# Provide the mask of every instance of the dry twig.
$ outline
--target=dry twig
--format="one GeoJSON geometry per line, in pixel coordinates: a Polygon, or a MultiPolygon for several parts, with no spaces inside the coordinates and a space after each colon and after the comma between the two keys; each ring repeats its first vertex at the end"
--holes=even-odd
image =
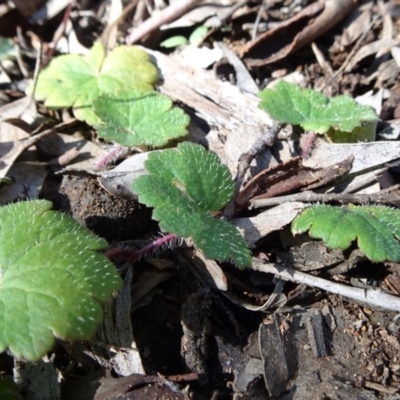
{"type": "Polygon", "coordinates": [[[301,272],[289,267],[284,267],[280,265],[271,263],[264,263],[258,260],[253,259],[252,268],[257,271],[274,274],[280,278],[286,279],[290,281],[301,283],[340,295],[366,304],[373,307],[380,307],[387,310],[400,312],[400,297],[391,295],[383,291],[379,288],[363,289],[344,285],[336,282],[332,282],[318,277],[301,272]]]}

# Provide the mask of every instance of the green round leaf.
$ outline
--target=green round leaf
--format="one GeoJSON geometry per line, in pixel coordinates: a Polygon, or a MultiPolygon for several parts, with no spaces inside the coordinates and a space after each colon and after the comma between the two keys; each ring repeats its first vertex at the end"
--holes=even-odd
{"type": "Polygon", "coordinates": [[[38,200],[16,203],[0,208],[0,352],[8,346],[13,354],[24,357],[29,360],[36,360],[43,356],[54,344],[54,337],[70,340],[84,340],[93,335],[102,317],[101,303],[109,299],[112,292],[120,287],[122,282],[112,263],[98,251],[108,246],[106,241],[97,237],[87,229],[65,214],[51,210],[52,204],[47,201],[38,200]]]}
{"type": "Polygon", "coordinates": [[[212,218],[211,213],[219,210],[227,204],[234,194],[235,185],[226,166],[222,165],[217,155],[196,144],[186,142],[178,145],[178,149],[170,149],[150,154],[145,165],[149,174],[137,178],[132,185],[132,190],[139,195],[140,201],[154,208],[153,217],[160,222],[161,228],[182,237],[187,237],[191,236],[196,246],[202,250],[207,257],[225,261],[232,260],[238,267],[245,267],[249,265],[251,260],[249,251],[243,238],[234,226],[223,220],[212,218]]]}
{"type": "Polygon", "coordinates": [[[173,106],[172,101],[166,96],[156,93],[143,94],[136,92],[120,92],[114,98],[103,96],[99,97],[94,103],[94,109],[96,113],[102,121],[98,126],[98,135],[108,140],[114,141],[124,146],[131,146],[146,145],[156,147],[162,146],[172,139],[187,135],[187,127],[190,121],[189,116],[181,109],[173,106]]]}
{"type": "Polygon", "coordinates": [[[378,121],[378,117],[371,107],[358,104],[353,98],[344,95],[331,98],[326,97],[322,94],[314,90],[308,89],[303,89],[296,85],[281,80],[273,89],[265,89],[258,94],[261,99],[260,108],[267,112],[277,121],[301,126],[306,130],[313,131],[317,133],[325,133],[331,128],[350,133],[357,127],[361,126],[363,122],[372,121],[378,121]]]}
{"type": "Polygon", "coordinates": [[[367,207],[363,206],[335,207],[324,205],[317,205],[302,212],[292,223],[292,232],[295,234],[304,232],[309,230],[310,236],[323,240],[326,245],[331,248],[347,249],[353,241],[357,240],[358,248],[371,260],[377,262],[388,260],[395,262],[400,261],[400,243],[395,239],[400,239],[400,211],[381,206],[373,206],[367,207]]]}
{"type": "Polygon", "coordinates": [[[52,60],[48,67],[39,74],[35,95],[36,100],[44,100],[47,107],[52,108],[64,108],[73,107],[75,117],[86,122],[91,125],[95,125],[100,122],[93,110],[92,105],[94,100],[100,93],[107,96],[113,96],[121,90],[130,90],[142,93],[148,93],[154,90],[154,85],[158,79],[158,74],[156,68],[150,61],[148,54],[143,50],[136,47],[126,46],[119,46],[106,55],[103,45],[96,42],[86,57],[74,54],[60,56],[52,60]]]}

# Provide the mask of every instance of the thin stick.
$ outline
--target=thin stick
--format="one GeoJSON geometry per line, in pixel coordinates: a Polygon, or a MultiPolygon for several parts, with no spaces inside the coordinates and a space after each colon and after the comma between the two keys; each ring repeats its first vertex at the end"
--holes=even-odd
{"type": "Polygon", "coordinates": [[[374,307],[380,307],[387,310],[400,312],[400,297],[394,296],[387,293],[378,288],[364,289],[348,286],[303,273],[292,268],[288,267],[284,267],[280,265],[271,263],[264,264],[263,262],[253,259],[252,269],[262,272],[274,274],[279,277],[291,281],[305,284],[309,286],[314,287],[352,299],[374,307]]]}
{"type": "Polygon", "coordinates": [[[272,198],[251,200],[251,204],[250,209],[256,209],[258,208],[275,206],[287,202],[299,201],[302,202],[325,202],[353,203],[362,204],[379,203],[400,206],[400,193],[392,193],[400,189],[400,185],[397,184],[385,190],[376,193],[366,194],[332,193],[315,193],[310,191],[306,191],[290,195],[276,197],[272,198]]]}
{"type": "Polygon", "coordinates": [[[177,19],[193,8],[202,0],[181,0],[167,7],[160,12],[152,16],[145,21],[138,27],[135,29],[127,36],[126,41],[127,44],[132,44],[137,42],[143,38],[143,37],[165,24],[173,21],[177,19]]]}

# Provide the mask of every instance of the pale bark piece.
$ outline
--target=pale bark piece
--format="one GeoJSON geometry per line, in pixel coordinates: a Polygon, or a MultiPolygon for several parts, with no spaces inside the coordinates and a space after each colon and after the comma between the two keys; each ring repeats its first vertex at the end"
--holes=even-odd
{"type": "Polygon", "coordinates": [[[249,247],[254,247],[257,242],[268,234],[275,231],[283,229],[287,225],[307,206],[305,203],[295,202],[287,202],[249,218],[238,218],[231,221],[237,226],[244,237],[249,247]]]}
{"type": "Polygon", "coordinates": [[[258,67],[272,63],[289,55],[310,43],[333,27],[345,17],[354,7],[356,3],[352,0],[319,0],[306,7],[302,11],[292,18],[283,23],[275,29],[268,31],[254,40],[248,43],[243,49],[241,55],[249,67],[258,67]]]}
{"type": "Polygon", "coordinates": [[[7,175],[12,181],[10,184],[7,184],[2,187],[0,193],[0,205],[4,205],[19,200],[29,200],[37,199],[39,195],[48,172],[46,163],[32,162],[18,162],[12,166],[7,175]]]}
{"type": "Polygon", "coordinates": [[[147,35],[160,27],[164,24],[171,22],[177,19],[183,15],[196,6],[201,0],[182,0],[172,4],[164,9],[158,13],[154,13],[150,18],[143,22],[140,26],[136,28],[127,36],[126,41],[127,44],[133,44],[139,41],[147,35]]]}
{"type": "Polygon", "coordinates": [[[235,70],[236,80],[237,85],[241,91],[257,95],[259,91],[258,87],[254,81],[251,75],[245,66],[236,54],[232,51],[222,42],[217,42],[216,45],[222,50],[224,55],[235,70]]]}
{"type": "Polygon", "coordinates": [[[279,277],[291,281],[305,284],[312,287],[317,288],[346,297],[363,305],[363,306],[376,307],[385,310],[400,312],[400,298],[389,294],[378,288],[371,287],[370,289],[359,288],[345,285],[301,272],[289,267],[284,267],[280,265],[271,263],[264,263],[253,259],[252,267],[251,268],[258,271],[274,274],[279,277]]]}
{"type": "Polygon", "coordinates": [[[367,57],[378,53],[382,54],[385,52],[390,52],[391,48],[396,46],[399,44],[399,40],[389,39],[381,39],[361,47],[346,67],[344,72],[349,72],[362,60],[367,57]]]}
{"type": "Polygon", "coordinates": [[[299,246],[295,246],[284,252],[283,251],[277,252],[277,261],[281,264],[296,268],[297,270],[304,271],[313,271],[334,266],[345,260],[342,249],[329,249],[320,242],[318,241],[308,241],[299,246]]]}
{"type": "MultiPolygon", "coordinates": [[[[168,57],[156,51],[148,51],[153,57],[162,75],[163,82],[159,90],[174,100],[184,104],[196,111],[196,115],[207,123],[211,129],[207,136],[210,149],[216,152],[235,176],[237,169],[237,163],[241,154],[250,150],[254,143],[262,139],[270,146],[274,143],[275,135],[269,135],[269,129],[274,123],[267,113],[258,108],[259,100],[256,96],[242,93],[238,88],[229,83],[218,80],[211,72],[189,67],[172,57],[168,57]],[[217,137],[223,137],[225,142],[213,140],[217,137]]],[[[263,163],[261,154],[256,160],[259,164],[263,163]]]]}
{"type": "Polygon", "coordinates": [[[89,342],[90,349],[85,350],[86,354],[94,359],[101,365],[106,368],[114,369],[120,376],[129,376],[132,374],[145,374],[144,368],[142,364],[141,357],[136,345],[133,335],[131,315],[131,299],[132,269],[128,269],[127,273],[124,280],[124,285],[118,295],[115,306],[115,316],[112,310],[111,302],[104,307],[104,319],[101,327],[96,334],[98,342],[89,342]]]}
{"type": "Polygon", "coordinates": [[[163,30],[180,28],[191,27],[201,23],[206,26],[210,26],[208,20],[217,18],[220,20],[224,20],[227,13],[232,13],[238,0],[218,0],[211,2],[203,0],[202,4],[185,13],[183,16],[176,20],[171,23],[163,25],[161,28],[163,30]]]}
{"type": "Polygon", "coordinates": [[[25,97],[4,105],[0,107],[0,122],[12,119],[20,119],[29,124],[33,123],[36,118],[37,114],[36,104],[32,97],[26,95],[25,97]]]}
{"type": "Polygon", "coordinates": [[[310,158],[304,161],[303,164],[312,168],[320,168],[328,165],[337,163],[353,154],[354,158],[352,167],[349,173],[353,173],[358,172],[367,168],[378,167],[395,160],[400,157],[400,142],[384,142],[384,141],[365,143],[345,144],[331,144],[318,140],[310,158]]]}
{"type": "MultiPolygon", "coordinates": [[[[46,130],[35,136],[31,137],[26,137],[24,138],[22,133],[22,139],[6,143],[1,138],[2,143],[2,150],[0,154],[0,186],[3,179],[5,180],[7,173],[8,175],[9,170],[18,157],[26,150],[38,142],[45,137],[60,131],[66,127],[70,127],[76,123],[76,120],[72,120],[67,122],[58,124],[52,128],[46,130]]],[[[4,136],[1,130],[0,133],[4,136]]]]}
{"type": "Polygon", "coordinates": [[[55,158],[62,156],[74,148],[77,150],[78,154],[71,162],[74,168],[87,169],[93,168],[97,159],[104,157],[108,153],[107,150],[101,147],[97,144],[95,142],[84,139],[79,139],[71,135],[59,133],[46,138],[44,138],[37,146],[43,151],[55,158]]]}
{"type": "Polygon", "coordinates": [[[137,200],[137,195],[132,192],[131,187],[132,183],[136,180],[136,178],[147,173],[145,166],[145,162],[148,158],[149,152],[135,154],[130,157],[111,170],[110,171],[94,172],[98,177],[100,185],[111,194],[127,200],[137,200]]]}

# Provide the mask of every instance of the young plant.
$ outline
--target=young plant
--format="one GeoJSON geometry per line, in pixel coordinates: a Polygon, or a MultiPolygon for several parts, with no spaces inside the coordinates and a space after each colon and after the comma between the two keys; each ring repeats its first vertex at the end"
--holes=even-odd
{"type": "Polygon", "coordinates": [[[73,107],[75,117],[92,125],[98,124],[100,120],[93,110],[93,101],[101,95],[108,96],[113,96],[120,91],[134,91],[143,94],[152,92],[158,79],[158,74],[156,68],[150,61],[148,54],[144,51],[136,47],[120,46],[111,51],[107,56],[103,45],[96,42],[86,57],[75,54],[62,55],[53,59],[47,68],[39,74],[35,95],[35,100],[44,100],[46,107],[57,109],[73,107]]]}
{"type": "Polygon", "coordinates": [[[122,281],[111,262],[98,251],[108,247],[107,242],[95,235],[72,218],[60,212],[51,210],[52,204],[45,199],[11,204],[0,208],[0,352],[8,347],[13,354],[31,360],[37,360],[53,347],[55,337],[70,340],[85,340],[92,336],[102,318],[102,309],[100,303],[106,302],[114,291],[121,287],[122,281]]]}
{"type": "Polygon", "coordinates": [[[388,260],[395,262],[400,261],[400,210],[390,208],[382,206],[358,206],[350,205],[347,207],[334,207],[327,205],[317,205],[303,211],[292,223],[292,230],[293,234],[297,234],[302,233],[308,230],[311,237],[323,240],[328,247],[333,248],[347,249],[355,239],[357,241],[358,247],[362,253],[372,261],[377,262],[388,260]]]}
{"type": "Polygon", "coordinates": [[[181,109],[173,107],[172,100],[154,91],[158,78],[157,68],[150,62],[148,54],[140,48],[127,46],[118,46],[107,55],[102,44],[96,43],[85,57],[74,54],[65,55],[55,58],[46,69],[39,74],[35,95],[36,100],[44,100],[46,106],[55,109],[72,107],[75,117],[97,128],[100,136],[126,146],[140,145],[163,146],[171,139],[186,135],[189,118],[181,109]]]}
{"type": "Polygon", "coordinates": [[[199,26],[190,34],[189,39],[181,35],[173,36],[167,39],[160,43],[160,47],[168,48],[172,48],[184,45],[192,44],[193,45],[198,46],[206,35],[208,31],[208,28],[204,26],[199,26]]]}
{"type": "Polygon", "coordinates": [[[250,253],[242,236],[234,226],[225,220],[214,218],[213,215],[224,207],[233,196],[235,186],[227,167],[221,163],[218,157],[215,153],[205,150],[202,146],[187,142],[178,145],[177,149],[170,149],[150,154],[145,164],[148,175],[139,176],[132,184],[132,191],[138,195],[140,201],[149,206],[154,207],[153,218],[160,222],[160,226],[164,231],[174,233],[178,236],[186,238],[191,237],[195,245],[202,250],[206,257],[223,261],[231,261],[240,268],[244,268],[250,264],[251,260],[250,253]]]}
{"type": "Polygon", "coordinates": [[[300,125],[304,130],[322,134],[326,133],[332,140],[338,139],[343,142],[346,138],[350,138],[354,141],[371,139],[371,130],[373,135],[375,134],[375,124],[378,120],[378,117],[371,107],[359,104],[351,97],[344,95],[332,98],[329,98],[314,90],[310,89],[303,89],[296,85],[281,80],[273,89],[265,89],[258,94],[261,99],[260,108],[269,113],[272,118],[279,122],[288,123],[295,125],[300,125]]]}
{"type": "Polygon", "coordinates": [[[101,96],[94,101],[94,112],[101,118],[101,122],[97,127],[97,134],[105,139],[114,141],[124,146],[136,146],[145,145],[157,147],[161,147],[173,139],[187,135],[187,127],[190,121],[188,115],[181,109],[173,106],[172,101],[167,97],[157,93],[149,93],[142,95],[138,93],[130,92],[120,92],[117,98],[101,96]]]}

